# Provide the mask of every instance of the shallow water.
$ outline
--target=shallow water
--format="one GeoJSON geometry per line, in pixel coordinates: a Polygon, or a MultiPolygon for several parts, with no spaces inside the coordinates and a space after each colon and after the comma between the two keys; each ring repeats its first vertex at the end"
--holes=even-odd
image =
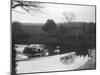
{"type": "Polygon", "coordinates": [[[67,56],[71,54],[74,54],[76,52],[72,52],[70,53],[62,54],[58,55],[45,57],[37,58],[36,60],[32,59],[28,61],[23,61],[17,62],[18,66],[17,67],[17,73],[25,73],[36,72],[40,72],[55,71],[69,70],[73,70],[76,69],[81,66],[85,64],[90,58],[87,56],[83,57],[85,56],[76,56],[73,63],[69,64],[63,64],[61,60],[60,61],[61,57],[67,56]]]}
{"type": "MultiPolygon", "coordinates": [[[[88,55],[82,56],[84,55],[77,55],[76,56],[77,52],[71,52],[59,54],[51,56],[46,56],[40,57],[30,58],[30,59],[26,56],[23,54],[24,48],[25,50],[26,45],[17,45],[19,44],[15,45],[15,49],[17,52],[16,56],[18,60],[21,60],[15,63],[18,65],[16,67],[17,73],[23,73],[38,72],[42,72],[53,71],[57,71],[70,70],[74,70],[85,64],[90,58],[88,55]],[[66,60],[66,62],[63,63],[61,60],[62,57],[65,57],[70,55],[73,54],[74,56],[74,61],[72,61],[71,63],[67,64],[69,63],[65,63],[70,60],[66,60]]],[[[30,47],[37,48],[35,47],[40,48],[44,46],[45,45],[41,44],[31,44],[30,47]]],[[[79,50],[80,52],[82,51],[80,50],[79,50]]],[[[74,49],[73,51],[75,51],[74,49]]]]}

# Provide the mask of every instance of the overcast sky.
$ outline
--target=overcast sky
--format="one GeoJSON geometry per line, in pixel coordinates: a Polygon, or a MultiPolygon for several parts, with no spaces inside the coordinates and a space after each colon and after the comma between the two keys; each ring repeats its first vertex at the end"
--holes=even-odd
{"type": "Polygon", "coordinates": [[[71,13],[69,12],[74,13],[75,17],[75,19],[73,21],[89,22],[95,22],[95,7],[93,6],[86,6],[74,5],[60,4],[48,4],[50,3],[46,4],[44,3],[42,4],[43,8],[41,10],[44,12],[42,13],[43,12],[36,13],[32,12],[33,14],[33,16],[28,13],[25,13],[25,11],[23,11],[20,7],[16,8],[16,10],[22,12],[26,14],[17,13],[19,12],[12,11],[12,21],[16,21],[28,23],[44,23],[48,20],[46,19],[53,19],[56,23],[61,22],[67,22],[67,21],[62,13],[64,12],[71,13]]]}

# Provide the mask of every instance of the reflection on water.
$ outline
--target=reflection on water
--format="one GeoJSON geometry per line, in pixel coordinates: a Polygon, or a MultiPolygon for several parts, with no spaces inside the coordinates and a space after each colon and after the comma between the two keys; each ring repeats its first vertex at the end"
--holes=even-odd
{"type": "Polygon", "coordinates": [[[52,55],[55,54],[59,53],[60,51],[59,47],[58,46],[54,48],[54,46],[50,47],[52,46],[48,47],[50,46],[46,47],[48,46],[41,44],[32,44],[28,45],[30,44],[26,45],[21,45],[15,44],[15,49],[17,53],[16,54],[16,60],[22,60],[30,58],[37,57],[48,56],[52,54],[52,55]],[[50,50],[51,47],[52,50],[50,50]]]}
{"type": "Polygon", "coordinates": [[[45,57],[34,59],[29,60],[27,61],[23,61],[17,62],[18,66],[16,67],[17,71],[17,73],[30,73],[33,72],[31,73],[36,72],[40,72],[55,71],[70,70],[74,70],[83,65],[91,58],[87,56],[74,56],[74,52],[69,52],[71,53],[67,53],[53,56],[45,57]],[[71,56],[73,57],[70,57],[71,56]],[[65,59],[62,59],[63,58],[65,59]]]}
{"type": "Polygon", "coordinates": [[[50,56],[59,54],[63,54],[72,52],[76,52],[76,55],[81,55],[86,56],[86,55],[90,56],[91,49],[87,48],[78,47],[78,48],[73,47],[75,48],[71,47],[72,48],[67,47],[67,45],[63,45],[49,44],[27,44],[29,45],[23,44],[15,44],[15,49],[17,53],[16,54],[16,60],[24,60],[30,58],[42,57],[46,56],[50,56]]]}
{"type": "Polygon", "coordinates": [[[66,70],[72,70],[76,69],[81,66],[85,64],[89,59],[90,61],[90,57],[91,59],[92,57],[91,62],[89,62],[90,65],[92,61],[93,62],[95,62],[95,49],[86,48],[80,47],[74,48],[76,47],[72,48],[74,47],[70,48],[66,46],[68,45],[57,45],[45,44],[47,45],[43,44],[32,44],[28,45],[30,44],[26,45],[25,44],[23,45],[15,44],[15,47],[14,47],[16,51],[16,61],[17,59],[16,66],[17,64],[16,68],[16,72],[18,73],[22,73],[37,72],[53,71],[66,70]],[[44,63],[41,63],[42,62],[44,63]]]}

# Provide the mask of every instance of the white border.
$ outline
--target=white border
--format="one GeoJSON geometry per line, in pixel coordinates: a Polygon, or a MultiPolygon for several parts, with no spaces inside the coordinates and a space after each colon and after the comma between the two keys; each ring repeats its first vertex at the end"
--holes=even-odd
{"type": "MultiPolygon", "coordinates": [[[[0,11],[1,9],[0,14],[0,75],[9,75],[10,73],[10,0],[1,0],[0,5],[0,11]]],[[[97,44],[96,42],[97,46],[97,70],[92,70],[78,71],[62,72],[47,73],[35,74],[32,75],[36,75],[67,75],[65,74],[70,75],[77,75],[75,74],[79,75],[81,74],[82,75],[88,75],[86,74],[94,75],[98,75],[100,71],[100,58],[99,60],[100,54],[100,45],[99,47],[100,41],[100,32],[99,34],[100,30],[100,20],[99,22],[100,18],[100,10],[99,12],[100,8],[100,0],[34,0],[37,1],[52,2],[56,2],[61,3],[59,2],[64,3],[69,3],[80,4],[95,5],[97,6],[97,44]]]]}

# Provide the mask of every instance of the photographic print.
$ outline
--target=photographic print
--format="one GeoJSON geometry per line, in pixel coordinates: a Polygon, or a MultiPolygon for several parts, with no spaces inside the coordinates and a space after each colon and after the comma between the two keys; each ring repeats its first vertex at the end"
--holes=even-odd
{"type": "Polygon", "coordinates": [[[11,48],[11,56],[12,60],[11,67],[12,75],[24,75],[36,73],[52,72],[71,71],[91,70],[95,70],[96,68],[96,6],[94,5],[89,5],[73,4],[61,3],[43,2],[33,1],[15,0],[11,0],[11,48]]]}

